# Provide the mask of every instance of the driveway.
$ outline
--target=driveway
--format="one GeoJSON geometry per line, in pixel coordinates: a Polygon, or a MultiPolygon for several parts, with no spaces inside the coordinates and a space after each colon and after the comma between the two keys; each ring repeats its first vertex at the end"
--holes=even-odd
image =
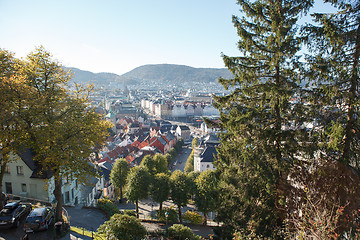
{"type": "MultiPolygon", "coordinates": [[[[106,221],[105,215],[100,210],[93,208],[65,207],[70,217],[70,222],[72,226],[83,228],[90,231],[96,231],[98,227],[106,221]]],[[[23,221],[18,229],[10,228],[12,229],[0,229],[0,240],[18,240],[25,235],[22,227],[23,225],[23,221]]],[[[48,240],[57,239],[53,228],[49,228],[49,230],[45,231],[37,232],[29,234],[29,240],[48,240]]],[[[80,239],[86,239],[86,238],[76,234],[72,232],[67,233],[69,234],[60,239],[64,240],[73,239],[71,240],[80,239]]]]}

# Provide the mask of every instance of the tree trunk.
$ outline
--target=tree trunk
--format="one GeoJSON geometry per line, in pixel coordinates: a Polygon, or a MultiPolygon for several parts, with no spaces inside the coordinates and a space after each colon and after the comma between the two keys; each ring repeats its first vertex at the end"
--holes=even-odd
{"type": "MultiPolygon", "coordinates": [[[[351,151],[351,142],[354,134],[352,133],[354,130],[355,117],[354,114],[354,107],[356,97],[356,93],[358,88],[358,70],[360,50],[360,24],[357,29],[355,48],[354,50],[352,68],[352,75],[350,80],[350,84],[349,95],[347,104],[348,110],[346,122],[345,133],[344,140],[345,138],[344,145],[342,155],[342,162],[346,164],[352,164],[350,155],[351,151]]],[[[357,162],[355,164],[357,167],[357,162]]]]}
{"type": "Polygon", "coordinates": [[[55,179],[55,185],[53,193],[57,202],[55,213],[55,220],[56,222],[64,220],[62,218],[62,209],[63,205],[62,198],[61,181],[61,178],[59,173],[57,173],[54,175],[55,179]]]}
{"type": "Polygon", "coordinates": [[[178,206],[178,212],[179,218],[179,222],[182,223],[182,217],[181,210],[181,206],[178,206]]]}
{"type": "Polygon", "coordinates": [[[205,225],[206,227],[207,223],[207,212],[204,212],[204,220],[203,225],[205,225]]]}
{"type": "Polygon", "coordinates": [[[139,220],[139,211],[138,204],[138,200],[135,201],[136,205],[136,216],[139,220]]]}
{"type": "Polygon", "coordinates": [[[122,203],[123,197],[123,191],[121,186],[120,189],[120,198],[119,202],[122,203]]]}
{"type": "Polygon", "coordinates": [[[162,206],[163,202],[160,202],[159,209],[159,216],[163,216],[161,215],[162,211],[162,206]]]}

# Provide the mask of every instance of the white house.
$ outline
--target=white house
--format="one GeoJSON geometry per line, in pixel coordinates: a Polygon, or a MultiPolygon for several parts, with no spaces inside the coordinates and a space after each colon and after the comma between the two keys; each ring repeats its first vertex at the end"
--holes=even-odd
{"type": "Polygon", "coordinates": [[[194,150],[194,171],[196,171],[201,172],[209,169],[214,170],[215,168],[213,164],[215,157],[216,159],[217,153],[216,146],[218,146],[219,142],[219,141],[218,137],[212,134],[209,134],[203,139],[199,145],[199,147],[195,147],[194,150]]]}
{"type": "MultiPolygon", "coordinates": [[[[40,165],[34,160],[34,154],[30,149],[26,149],[23,151],[9,155],[11,160],[7,165],[2,184],[5,192],[12,195],[48,202],[52,202],[55,198],[53,194],[54,184],[54,177],[50,171],[42,170],[40,165]]],[[[66,205],[78,205],[82,200],[82,195],[83,195],[81,186],[76,179],[64,179],[62,181],[62,185],[63,203],[66,205]]]]}

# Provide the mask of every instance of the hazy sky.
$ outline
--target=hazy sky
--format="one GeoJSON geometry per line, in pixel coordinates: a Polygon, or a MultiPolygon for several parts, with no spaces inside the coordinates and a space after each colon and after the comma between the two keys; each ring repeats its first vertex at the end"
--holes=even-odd
{"type": "MultiPolygon", "coordinates": [[[[238,54],[236,46],[237,36],[231,20],[233,15],[240,16],[239,7],[234,0],[69,0],[0,0],[0,47],[15,53],[18,58],[24,57],[37,46],[43,45],[58,60],[64,65],[94,72],[109,72],[122,74],[142,65],[166,63],[187,65],[194,67],[207,67],[220,68],[224,67],[221,57],[221,52],[234,57],[238,54]]],[[[324,10],[324,6],[317,0],[316,9],[324,10]]]]}

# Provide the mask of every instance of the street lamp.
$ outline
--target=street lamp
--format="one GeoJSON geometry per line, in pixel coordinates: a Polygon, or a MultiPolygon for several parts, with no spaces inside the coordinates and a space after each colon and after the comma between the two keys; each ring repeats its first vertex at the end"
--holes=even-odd
{"type": "Polygon", "coordinates": [[[168,217],[169,214],[166,210],[165,214],[166,220],[166,237],[168,234],[168,227],[167,229],[168,217]]]}
{"type": "Polygon", "coordinates": [[[151,213],[150,216],[151,214],[151,219],[153,219],[153,207],[154,205],[152,203],[151,208],[151,213]]]}

